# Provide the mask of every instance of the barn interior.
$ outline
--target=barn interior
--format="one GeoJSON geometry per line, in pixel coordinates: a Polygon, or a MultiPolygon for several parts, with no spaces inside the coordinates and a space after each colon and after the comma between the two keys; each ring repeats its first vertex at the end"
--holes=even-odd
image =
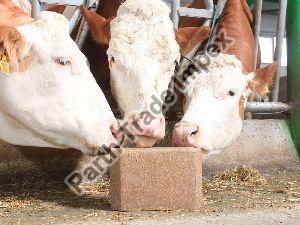
{"type": "MultiPolygon", "coordinates": [[[[281,7],[287,2],[287,15],[286,19],[289,29],[284,29],[282,48],[281,65],[279,75],[278,97],[275,101],[271,93],[268,101],[282,103],[294,107],[285,107],[274,110],[273,106],[268,105],[259,109],[255,108],[244,122],[244,128],[240,137],[222,153],[205,160],[203,169],[204,177],[204,209],[199,212],[172,211],[162,212],[132,212],[128,213],[111,211],[109,189],[109,176],[107,175],[95,183],[84,185],[84,196],[75,196],[63,183],[65,177],[73,171],[81,168],[90,158],[75,150],[45,149],[30,147],[13,146],[0,141],[0,224],[7,224],[154,224],[243,224],[265,224],[274,223],[299,224],[300,218],[300,166],[299,162],[300,136],[299,110],[297,105],[300,100],[298,87],[300,72],[300,66],[295,64],[295,59],[300,60],[300,29],[296,31],[295,27],[300,28],[300,4],[299,0],[263,0],[259,39],[262,57],[262,67],[273,62],[276,49],[277,24],[281,7]],[[240,178],[243,173],[248,179],[240,178]],[[297,44],[290,44],[297,39],[297,44]],[[288,32],[294,32],[290,37],[288,32]]],[[[156,146],[167,147],[172,146],[172,130],[175,124],[182,116],[181,104],[179,102],[176,107],[166,115],[168,119],[167,128],[167,137],[156,146]]],[[[113,108],[115,115],[119,116],[118,108],[106,87],[102,82],[102,87],[113,108]]],[[[248,2],[254,12],[257,8],[258,1],[250,0],[248,2]]],[[[65,15],[70,18],[76,7],[73,6],[65,15]]],[[[172,9],[173,0],[165,0],[166,4],[172,9]]],[[[189,0],[181,0],[180,3],[183,7],[189,0]]],[[[56,1],[43,1],[47,3],[56,1]]]]}

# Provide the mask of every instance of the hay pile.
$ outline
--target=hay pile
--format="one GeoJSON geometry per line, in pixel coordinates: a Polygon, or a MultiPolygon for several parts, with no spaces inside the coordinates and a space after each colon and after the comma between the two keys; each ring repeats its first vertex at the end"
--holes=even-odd
{"type": "Polygon", "coordinates": [[[85,196],[91,196],[100,197],[98,196],[105,197],[109,197],[110,185],[109,181],[102,181],[102,183],[98,183],[94,184],[94,183],[89,184],[85,184],[80,187],[82,188],[85,196]]]}
{"type": "Polygon", "coordinates": [[[262,176],[258,170],[243,165],[232,170],[228,170],[222,173],[217,175],[211,180],[206,182],[205,186],[210,189],[216,189],[216,188],[220,189],[231,187],[233,187],[237,185],[250,187],[266,185],[267,183],[267,179],[263,176],[262,176]]]}

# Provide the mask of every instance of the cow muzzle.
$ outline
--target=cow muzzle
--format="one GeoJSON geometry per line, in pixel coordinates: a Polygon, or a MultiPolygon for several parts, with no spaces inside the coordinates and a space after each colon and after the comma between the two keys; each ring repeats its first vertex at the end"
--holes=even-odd
{"type": "Polygon", "coordinates": [[[96,141],[96,143],[93,139],[87,138],[83,138],[82,142],[83,146],[81,148],[82,152],[87,155],[91,156],[95,156],[109,153],[113,148],[120,148],[124,140],[124,132],[118,123],[119,122],[113,122],[110,126],[106,133],[106,137],[105,137],[99,141],[101,142],[96,141]]]}
{"type": "Polygon", "coordinates": [[[173,133],[173,145],[179,147],[198,147],[200,142],[200,131],[199,126],[196,125],[188,122],[181,122],[176,124],[173,133]]]}
{"type": "Polygon", "coordinates": [[[133,145],[131,146],[140,147],[152,147],[155,143],[156,141],[164,138],[165,134],[165,117],[147,118],[138,114],[136,114],[131,117],[128,122],[129,124],[128,128],[126,133],[130,133],[128,134],[131,135],[133,141],[133,145]]]}

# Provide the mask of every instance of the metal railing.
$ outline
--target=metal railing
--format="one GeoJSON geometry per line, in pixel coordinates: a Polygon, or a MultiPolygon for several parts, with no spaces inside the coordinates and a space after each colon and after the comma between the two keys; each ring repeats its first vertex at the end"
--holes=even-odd
{"type": "MultiPolygon", "coordinates": [[[[276,49],[274,57],[274,60],[278,62],[277,74],[276,75],[274,85],[272,92],[272,102],[248,102],[246,106],[246,111],[252,113],[276,113],[287,112],[291,110],[292,106],[285,103],[278,102],[279,90],[279,84],[281,68],[282,48],[285,29],[285,20],[286,16],[287,0],[280,0],[279,4],[280,4],[279,14],[277,23],[276,42],[276,49]]],[[[207,18],[205,25],[210,24],[211,19],[214,13],[214,9],[213,0],[204,0],[206,5],[206,9],[195,9],[183,7],[180,7],[180,0],[173,0],[171,10],[171,18],[174,24],[174,28],[178,28],[179,21],[179,17],[182,16],[196,18],[207,18]]],[[[255,64],[253,70],[256,70],[258,51],[259,53],[259,37],[261,25],[261,20],[262,4],[263,0],[255,0],[254,23],[255,49],[254,60],[255,64]]]]}
{"type": "MultiPolygon", "coordinates": [[[[69,21],[70,25],[70,33],[73,31],[80,20],[81,16],[80,11],[78,7],[81,5],[85,5],[89,10],[95,11],[97,8],[99,4],[99,0],[32,0],[32,9],[31,14],[33,18],[36,18],[38,14],[42,11],[43,6],[48,5],[61,5],[72,6],[76,6],[76,8],[72,16],[69,21]]],[[[81,48],[88,33],[88,27],[85,21],[84,22],[83,18],[79,26],[79,30],[77,35],[75,41],[79,47],[80,48],[81,48]]]]}
{"type": "Polygon", "coordinates": [[[178,28],[179,22],[179,17],[182,16],[197,18],[207,18],[203,25],[207,26],[210,25],[211,20],[213,16],[214,10],[213,0],[204,0],[205,6],[206,4],[206,9],[196,9],[184,7],[180,7],[180,0],[174,0],[172,1],[171,10],[171,18],[173,22],[175,28],[178,28]]]}
{"type": "Polygon", "coordinates": [[[276,47],[274,57],[274,61],[277,61],[278,65],[277,68],[277,72],[276,76],[274,80],[274,85],[272,93],[272,101],[276,102],[278,101],[279,93],[279,86],[281,71],[281,67],[282,51],[283,41],[285,32],[286,22],[286,21],[287,1],[288,0],[280,0],[279,3],[279,13],[277,23],[276,42],[276,47]]]}

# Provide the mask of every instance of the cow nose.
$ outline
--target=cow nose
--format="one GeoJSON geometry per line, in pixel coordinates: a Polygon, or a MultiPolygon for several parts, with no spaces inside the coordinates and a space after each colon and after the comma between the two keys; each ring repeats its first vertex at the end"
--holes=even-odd
{"type": "Polygon", "coordinates": [[[133,131],[132,135],[137,136],[144,136],[152,138],[162,139],[164,137],[165,131],[165,118],[163,117],[151,118],[147,117],[149,118],[138,116],[139,117],[134,116],[131,121],[132,131],[133,131]]]}
{"type": "Polygon", "coordinates": [[[111,124],[110,129],[113,136],[117,141],[120,146],[122,144],[124,140],[124,135],[125,137],[123,129],[121,127],[118,122],[115,122],[111,124]]]}
{"type": "Polygon", "coordinates": [[[200,138],[200,134],[199,127],[196,125],[191,123],[185,122],[181,122],[176,124],[173,133],[173,142],[174,146],[183,147],[197,147],[197,145],[199,145],[200,138]]]}

